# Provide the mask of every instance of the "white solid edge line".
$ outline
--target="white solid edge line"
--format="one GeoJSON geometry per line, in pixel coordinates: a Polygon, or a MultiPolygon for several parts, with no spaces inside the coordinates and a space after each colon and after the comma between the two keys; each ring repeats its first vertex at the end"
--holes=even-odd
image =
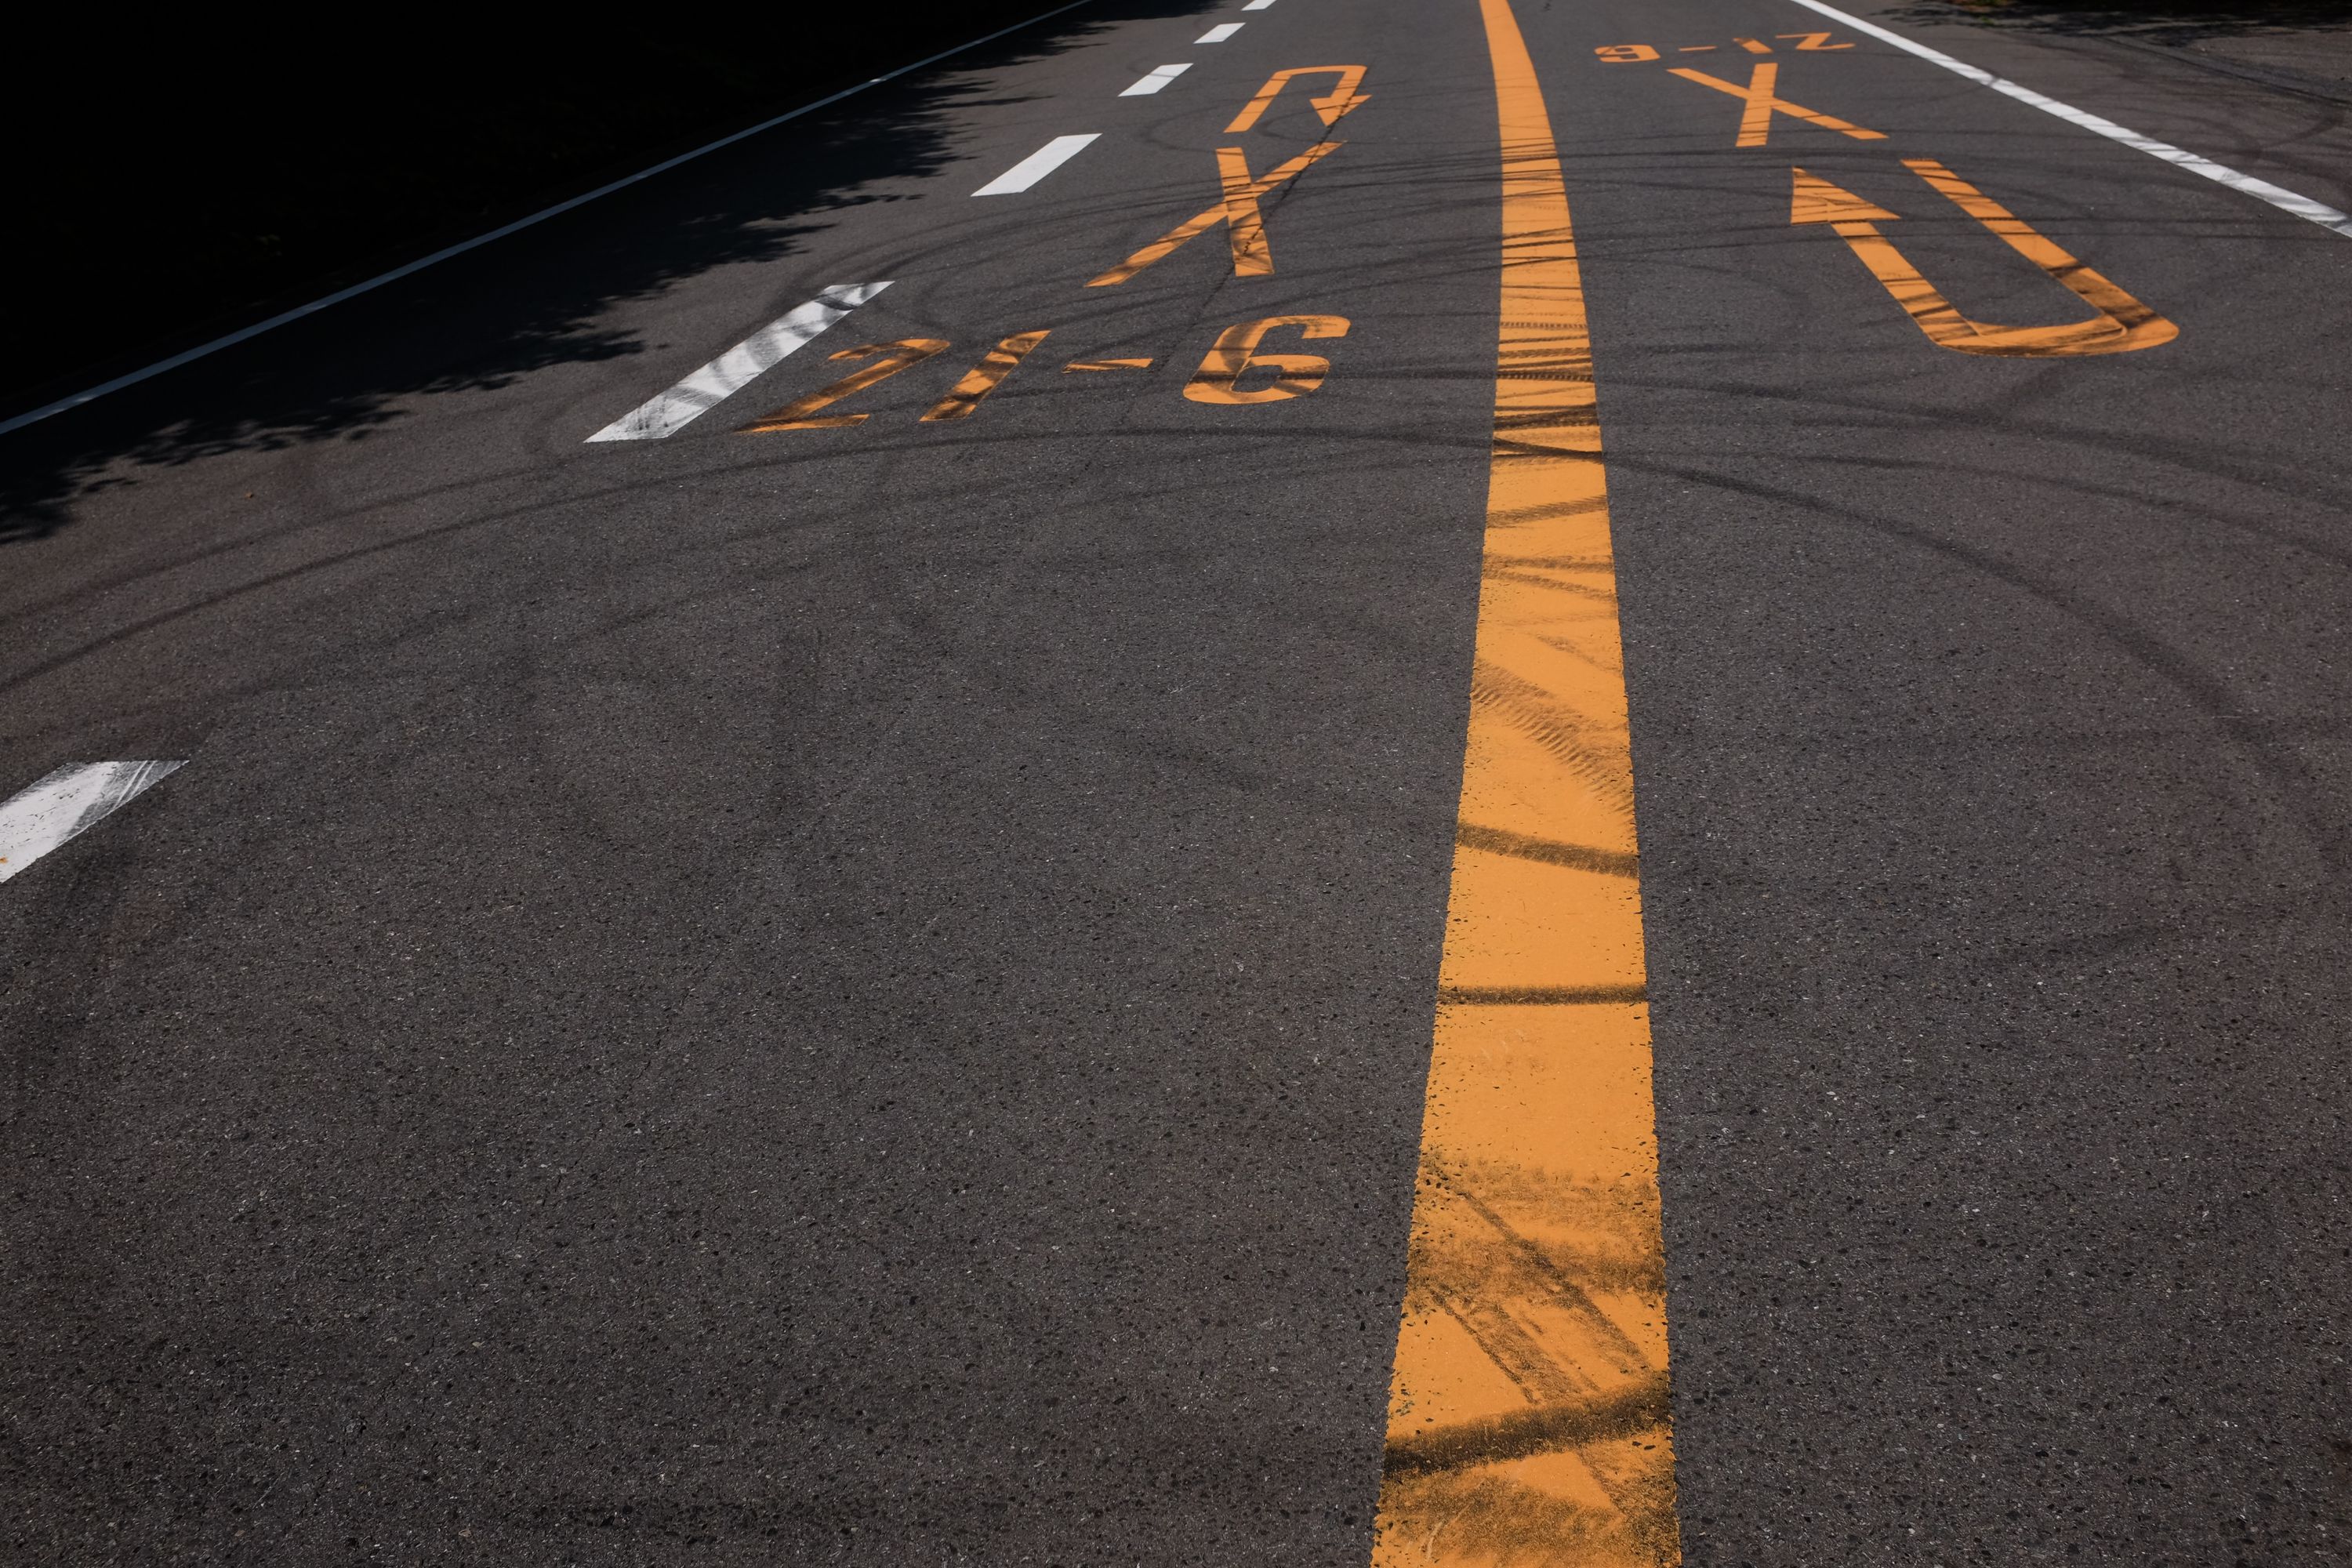
{"type": "Polygon", "coordinates": [[[1056,137],[973,193],[974,197],[1019,193],[1031,188],[1097,139],[1100,133],[1079,133],[1056,137]]]}
{"type": "Polygon", "coordinates": [[[0,881],[5,881],[100,820],[185,763],[184,760],[150,760],[68,764],[57,769],[0,805],[0,881]]]}
{"type": "Polygon", "coordinates": [[[1092,1],[1072,0],[1012,26],[971,40],[709,142],[608,184],[317,300],[0,423],[1,436],[208,355],[411,275],[428,267],[488,244],[878,85],[1024,28],[1092,1]]]}
{"type": "Polygon", "coordinates": [[[1190,68],[1190,62],[1158,66],[1122,91],[1118,96],[1139,96],[1158,93],[1178,76],[1190,68]]]}
{"type": "Polygon", "coordinates": [[[832,286],[655,397],[584,439],[593,442],[665,438],[741,389],[887,287],[887,282],[832,286]]]}
{"type": "Polygon", "coordinates": [[[1801,5],[1995,90],[2111,139],[2249,195],[2347,237],[2352,237],[2352,216],[2317,201],[2152,138],[2143,136],[2116,123],[2047,97],[1817,0],[1793,0],[1801,5]]]}
{"type": "Polygon", "coordinates": [[[1196,44],[1213,44],[1228,40],[1241,30],[1244,25],[1240,23],[1228,23],[1215,26],[1199,38],[1195,40],[1196,44]]]}

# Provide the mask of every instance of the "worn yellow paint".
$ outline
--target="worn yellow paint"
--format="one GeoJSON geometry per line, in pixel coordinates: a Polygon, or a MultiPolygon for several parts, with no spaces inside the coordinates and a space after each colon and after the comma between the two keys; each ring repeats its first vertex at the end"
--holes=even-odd
{"type": "Polygon", "coordinates": [[[1259,205],[1261,198],[1344,143],[1321,142],[1260,177],[1250,174],[1244,150],[1234,146],[1216,149],[1223,193],[1218,205],[1196,216],[1138,251],[1117,267],[1088,281],[1087,288],[1121,284],[1219,223],[1227,223],[1235,276],[1270,275],[1274,269],[1259,205]]]}
{"type": "Polygon", "coordinates": [[[954,421],[970,416],[1025,357],[1049,335],[1049,329],[1007,336],[946,394],[940,403],[921,416],[921,422],[954,421]]]}
{"type": "Polygon", "coordinates": [[[1767,145],[1772,115],[1784,114],[1858,140],[1885,140],[1884,133],[1864,128],[1777,97],[1778,61],[1757,63],[1746,88],[1689,68],[1670,68],[1671,73],[1743,100],[1744,109],[1736,145],[1742,147],[1767,145]]]}
{"type": "Polygon", "coordinates": [[[1562,173],[1538,83],[1507,0],[1481,0],[1494,69],[1502,148],[1503,256],[1496,420],[1464,783],[1375,1548],[1376,1564],[1645,1565],[1679,1562],[1669,1420],[1664,1273],[1627,710],[1591,352],[1562,173]]]}
{"type": "Polygon", "coordinates": [[[1800,168],[1795,170],[1791,208],[1791,224],[1895,221],[1897,216],[1800,168]]]}
{"type": "Polygon", "coordinates": [[[1227,134],[1237,134],[1252,129],[1289,82],[1303,76],[1334,74],[1339,79],[1329,94],[1310,100],[1327,128],[1370,99],[1358,90],[1368,68],[1360,65],[1287,68],[1275,73],[1226,128],[1227,134]]]}
{"type": "Polygon", "coordinates": [[[2098,312],[2089,321],[2039,327],[1999,327],[1964,318],[1877,229],[1876,223],[1897,221],[1897,216],[1801,169],[1793,170],[1791,224],[1828,224],[1931,341],[1954,352],[2004,357],[2072,357],[2134,352],[2169,342],[2179,335],[2176,325],[2079,260],[1934,160],[1910,159],[1905,165],[2098,312]]]}
{"type": "Polygon", "coordinates": [[[1351,324],[1346,318],[1329,315],[1288,315],[1240,323],[1223,331],[1183,391],[1189,400],[1212,405],[1253,405],[1289,399],[1318,389],[1329,370],[1328,361],[1316,355],[1259,352],[1265,333],[1279,327],[1297,327],[1305,340],[1344,338],[1351,324]],[[1273,370],[1276,378],[1269,384],[1244,390],[1237,384],[1244,374],[1253,369],[1273,370]]]}
{"type": "Polygon", "coordinates": [[[1131,369],[1149,369],[1155,361],[1149,358],[1112,358],[1072,361],[1065,366],[1065,374],[1076,373],[1096,373],[1131,369]]]}
{"type": "Polygon", "coordinates": [[[859,425],[870,416],[866,413],[819,416],[816,411],[873,385],[947,349],[946,340],[911,339],[885,344],[866,344],[840,351],[830,356],[835,362],[875,361],[871,364],[741,427],[740,433],[768,433],[790,429],[834,428],[859,425]]]}

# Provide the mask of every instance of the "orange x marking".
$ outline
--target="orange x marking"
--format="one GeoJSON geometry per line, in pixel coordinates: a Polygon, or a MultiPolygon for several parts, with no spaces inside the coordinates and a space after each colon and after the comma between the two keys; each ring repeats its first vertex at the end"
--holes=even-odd
{"type": "Polygon", "coordinates": [[[1125,281],[1222,221],[1227,224],[1235,276],[1264,276],[1274,272],[1259,199],[1344,143],[1321,142],[1260,177],[1251,175],[1243,148],[1225,147],[1216,150],[1223,195],[1220,202],[1130,256],[1123,263],[1089,281],[1088,287],[1112,286],[1125,281]]]}
{"type": "Polygon", "coordinates": [[[1884,133],[1862,128],[1776,97],[1778,62],[1762,62],[1754,67],[1750,83],[1745,88],[1689,68],[1672,68],[1672,73],[1743,100],[1745,104],[1737,146],[1761,146],[1767,143],[1772,116],[1775,112],[1790,115],[1823,129],[1839,132],[1855,139],[1884,140],[1884,133]]]}

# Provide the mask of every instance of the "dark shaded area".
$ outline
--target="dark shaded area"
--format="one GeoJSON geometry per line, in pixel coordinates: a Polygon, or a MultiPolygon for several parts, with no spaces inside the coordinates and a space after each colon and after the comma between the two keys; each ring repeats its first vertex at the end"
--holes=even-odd
{"type": "Polygon", "coordinates": [[[1965,23],[2113,43],[2158,54],[2301,97],[2335,103],[2352,103],[2352,6],[2342,0],[2257,0],[2256,4],[2216,5],[2210,0],[1917,0],[1887,14],[1899,24],[1965,23]]]}
{"type": "MultiPolygon", "coordinates": [[[[74,499],[98,488],[139,482],[138,470],[175,467],[225,453],[366,439],[401,418],[401,401],[422,395],[497,387],[551,365],[635,354],[648,345],[600,320],[615,302],[645,299],[719,266],[787,259],[845,212],[875,202],[874,182],[933,173],[950,156],[959,112],[995,98],[967,74],[1058,54],[1127,19],[1201,11],[1201,0],[1096,0],[687,163],[667,174],[182,368],[0,437],[0,545],[52,536],[68,522],[74,499]]],[[[41,393],[68,391],[260,315],[562,198],[568,188],[550,185],[508,208],[481,209],[453,231],[424,237],[402,249],[123,357],[41,393]]],[[[51,334],[141,305],[141,289],[77,277],[72,290],[89,297],[75,310],[26,311],[6,331],[51,334]]],[[[743,108],[673,145],[650,145],[571,184],[586,189],[762,117],[746,99],[743,108]]],[[[968,37],[992,13],[916,6],[968,37]]],[[[937,51],[903,31],[898,55],[873,67],[886,70],[937,51]]],[[[839,88],[830,78],[790,97],[787,108],[839,88]]],[[[148,253],[114,237],[113,255],[139,259],[148,253]]],[[[373,166],[389,182],[394,173],[386,155],[373,166]]],[[[203,188],[183,179],[180,200],[203,188]]],[[[1010,9],[1035,16],[1032,0],[1010,9]]]]}
{"type": "Polygon", "coordinates": [[[2023,19],[2070,15],[2126,24],[2140,19],[2157,18],[2242,31],[2281,26],[2302,26],[2352,20],[2352,7],[2339,0],[2252,0],[2249,3],[2216,5],[2211,0],[1955,0],[1953,9],[1990,19],[2014,17],[2023,19]]]}
{"type": "Polygon", "coordinates": [[[2334,28],[2352,23],[2352,5],[2343,0],[2258,0],[2254,3],[2216,5],[2211,0],[1919,0],[1901,12],[1921,21],[1964,21],[2050,32],[2142,37],[2180,46],[2203,38],[2293,30],[2334,28]]]}
{"type": "Polygon", "coordinates": [[[16,63],[79,105],[37,91],[0,96],[6,145],[30,151],[12,170],[12,241],[2,262],[10,299],[41,302],[0,322],[0,409],[14,412],[383,269],[772,115],[1052,9],[1057,0],[898,0],[885,7],[789,7],[737,14],[718,28],[634,27],[624,37],[588,27],[470,23],[458,37],[433,27],[370,29],[362,43],[314,34],[291,47],[196,16],[165,16],[131,27],[82,12],[16,63]],[[104,109],[90,114],[83,63],[104,60],[104,109]]]}
{"type": "Polygon", "coordinates": [[[5,552],[8,676],[6,755],[193,757],[194,788],[149,795],[0,899],[0,1562],[286,1564],[1328,1564],[1365,1559],[1414,1167],[1475,595],[1491,380],[1450,374],[1463,353],[1491,359],[1493,146],[1472,21],[1421,37],[1417,5],[1315,9],[1284,0],[1223,57],[1202,51],[1182,94],[1118,100],[1135,59],[1186,59],[1192,19],[1102,31],[1121,5],[1088,6],[910,83],[877,89],[330,312],[13,437],[108,458],[52,542],[5,552]],[[932,327],[960,352],[875,391],[866,427],[743,439],[729,430],[829,374],[805,360],[681,440],[606,448],[581,438],[809,287],[878,262],[899,279],[855,328],[882,340],[932,327]],[[1207,243],[1108,300],[1082,279],[1213,190],[1216,135],[1271,68],[1326,58],[1381,60],[1384,87],[1328,182],[1293,182],[1269,223],[1283,272],[1237,298],[1207,243]],[[1335,300],[1358,322],[1315,398],[1222,409],[1181,395],[1192,363],[1236,319],[1335,300]],[[1062,377],[1044,357],[963,423],[918,417],[986,342],[1050,325],[1053,353],[1155,353],[1157,376],[1062,377]],[[967,193],[1082,110],[1103,142],[1017,205],[967,193]]]}

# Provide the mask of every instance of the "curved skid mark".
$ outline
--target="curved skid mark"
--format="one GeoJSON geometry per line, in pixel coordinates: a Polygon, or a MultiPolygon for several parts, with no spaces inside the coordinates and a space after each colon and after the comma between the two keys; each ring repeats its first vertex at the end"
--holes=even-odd
{"type": "Polygon", "coordinates": [[[1632,788],[1623,738],[1559,702],[1550,693],[1497,667],[1482,661],[1475,667],[1471,697],[1474,707],[1486,709],[1538,743],[1570,773],[1594,790],[1630,821],[1633,814],[1632,788]]]}
{"type": "Polygon", "coordinates": [[[1668,1419],[1670,1385],[1664,1373],[1658,1373],[1640,1384],[1570,1404],[1559,1404],[1444,1427],[1407,1438],[1391,1439],[1383,1450],[1383,1466],[1391,1476],[1409,1477],[1432,1471],[1456,1470],[1539,1452],[1658,1429],[1668,1419]]]}
{"type": "Polygon", "coordinates": [[[1442,1005],[1514,1006],[1524,1005],[1589,1005],[1645,1003],[1648,997],[1645,984],[1616,986],[1477,986],[1441,985],[1436,1000],[1442,1005]]]}
{"type": "MultiPolygon", "coordinates": [[[[1482,574],[1484,580],[1510,582],[1579,596],[1613,606],[1618,602],[1612,586],[1598,587],[1537,570],[1520,570],[1504,564],[1489,564],[1482,574]]],[[[1549,645],[1565,651],[1579,651],[1571,645],[1543,638],[1549,645]]]]}
{"type": "Polygon", "coordinates": [[[1464,822],[1457,823],[1455,839],[1457,846],[1613,876],[1631,878],[1638,875],[1638,854],[1602,849],[1464,822]]]}
{"type": "MultiPolygon", "coordinates": [[[[1653,1370],[1638,1347],[1603,1313],[1582,1285],[1569,1276],[1543,1248],[1538,1247],[1469,1189],[1441,1155],[1432,1152],[1423,1161],[1423,1178],[1479,1218],[1492,1234],[1492,1240],[1477,1250],[1490,1268],[1508,1264],[1514,1284],[1531,1285],[1554,1304],[1575,1315],[1615,1363],[1607,1369],[1623,1376],[1640,1375],[1653,1370]]],[[[1560,1380],[1590,1387],[1596,1383],[1589,1363],[1572,1374],[1563,1372],[1560,1380]]]]}

